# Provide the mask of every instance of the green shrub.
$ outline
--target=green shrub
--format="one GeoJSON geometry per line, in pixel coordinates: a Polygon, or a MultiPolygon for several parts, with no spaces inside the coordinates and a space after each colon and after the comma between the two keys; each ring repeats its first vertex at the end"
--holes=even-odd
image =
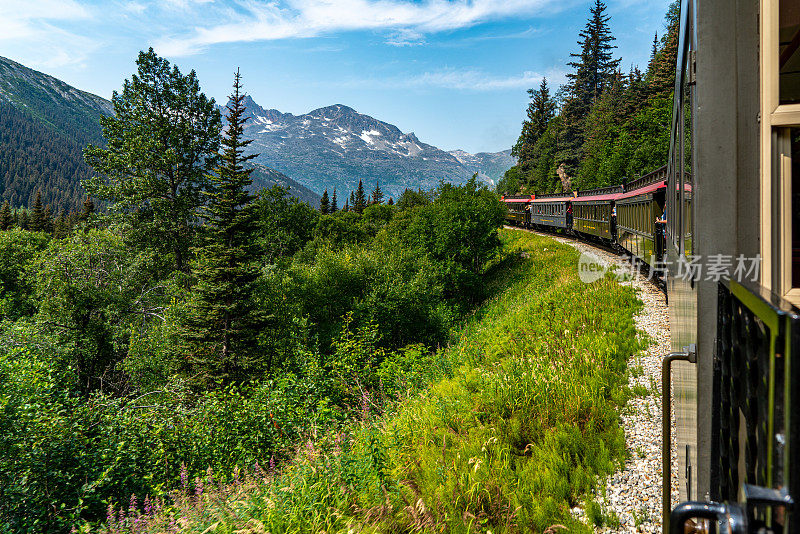
{"type": "MultiPolygon", "coordinates": [[[[577,281],[577,254],[572,248],[522,232],[503,232],[507,249],[525,248],[529,257],[502,264],[510,269],[494,274],[511,283],[467,322],[447,349],[428,355],[412,346],[392,354],[382,353],[376,376],[385,389],[397,388],[397,383],[429,383],[419,395],[409,396],[377,419],[362,418],[305,444],[281,472],[226,500],[216,495],[175,512],[191,517],[191,530],[200,532],[214,524],[232,531],[257,525],[268,532],[341,531],[350,529],[381,532],[426,531],[468,532],[478,528],[499,532],[544,531],[553,524],[565,524],[571,531],[588,532],[589,528],[571,517],[570,509],[593,491],[599,478],[613,472],[625,458],[625,441],[618,414],[630,394],[627,388],[627,360],[643,348],[632,318],[640,306],[631,288],[621,286],[610,277],[587,285],[577,281]]],[[[346,347],[343,368],[372,375],[375,364],[369,348],[378,344],[369,329],[342,339],[337,347],[346,347]]],[[[595,523],[613,526],[619,522],[615,515],[590,500],[586,512],[595,523]]],[[[169,514],[153,521],[167,521],[169,514]]]]}

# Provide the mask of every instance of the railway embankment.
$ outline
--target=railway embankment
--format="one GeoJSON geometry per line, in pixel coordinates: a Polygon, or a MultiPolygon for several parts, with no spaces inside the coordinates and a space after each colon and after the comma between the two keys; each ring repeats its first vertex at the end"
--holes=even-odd
{"type": "MultiPolygon", "coordinates": [[[[663,356],[671,351],[668,308],[664,292],[644,273],[633,270],[629,261],[624,257],[580,241],[552,236],[555,240],[574,247],[579,253],[594,256],[608,268],[613,268],[627,279],[620,283],[633,287],[644,306],[634,317],[637,329],[650,340],[646,349],[629,361],[630,380],[629,385],[634,394],[620,414],[625,436],[627,457],[621,469],[605,478],[598,486],[594,498],[600,511],[601,519],[595,530],[602,532],[629,533],[639,532],[652,533],[661,532],[662,521],[661,512],[662,457],[661,450],[661,363],[663,356]]],[[[572,509],[575,516],[587,521],[586,504],[572,509]]],[[[672,459],[672,473],[677,473],[677,455],[673,444],[672,459]]],[[[677,477],[673,477],[673,503],[677,503],[677,477]]],[[[596,519],[598,512],[593,510],[596,519]]]]}
{"type": "MultiPolygon", "coordinates": [[[[381,405],[376,398],[363,398],[363,418],[335,429],[320,429],[297,447],[292,461],[272,471],[238,472],[228,484],[206,481],[202,488],[174,493],[173,505],[138,523],[136,532],[161,532],[174,526],[180,532],[509,532],[591,532],[594,526],[574,516],[571,509],[587,501],[595,523],[609,523],[610,511],[593,496],[596,487],[623,467],[629,455],[621,417],[636,394],[630,365],[647,345],[635,322],[643,307],[634,289],[608,277],[586,284],[578,278],[578,252],[571,246],[524,231],[503,231],[504,255],[487,271],[491,296],[453,335],[449,345],[430,355],[412,354],[398,363],[409,383],[421,383],[395,404],[381,405]]],[[[133,532],[113,525],[110,532],[133,532]]]]}

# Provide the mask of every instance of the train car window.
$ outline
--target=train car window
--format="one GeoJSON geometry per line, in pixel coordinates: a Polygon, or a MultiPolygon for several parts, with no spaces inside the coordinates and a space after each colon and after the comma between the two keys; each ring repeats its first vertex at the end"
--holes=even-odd
{"type": "Polygon", "coordinates": [[[692,191],[693,185],[693,155],[692,144],[693,126],[692,105],[693,87],[690,83],[692,77],[690,72],[691,66],[689,62],[685,65],[682,92],[683,140],[683,177],[682,181],[683,211],[682,215],[683,225],[683,250],[686,255],[693,255],[694,250],[693,243],[692,191]]]}
{"type": "Polygon", "coordinates": [[[680,242],[680,211],[681,206],[680,201],[680,188],[681,165],[679,165],[681,154],[679,137],[680,129],[679,124],[676,124],[672,135],[675,140],[672,157],[670,163],[671,172],[669,178],[669,194],[670,198],[667,225],[674,246],[678,250],[680,242]]]}
{"type": "Polygon", "coordinates": [[[779,55],[779,104],[785,104],[800,103],[800,4],[795,0],[780,0],[779,13],[779,40],[780,44],[779,55]]]}
{"type": "Polygon", "coordinates": [[[792,159],[791,172],[791,240],[791,286],[794,288],[800,288],[800,128],[791,128],[791,155],[792,159]]]}

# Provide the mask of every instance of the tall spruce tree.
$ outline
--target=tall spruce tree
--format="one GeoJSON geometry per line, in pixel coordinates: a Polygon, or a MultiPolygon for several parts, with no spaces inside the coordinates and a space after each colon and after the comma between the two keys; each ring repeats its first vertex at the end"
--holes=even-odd
{"type": "Polygon", "coordinates": [[[337,191],[335,187],[331,199],[330,209],[329,211],[330,213],[334,213],[338,211],[337,191]]]}
{"type": "Polygon", "coordinates": [[[599,99],[604,89],[613,82],[615,72],[618,70],[621,59],[613,59],[613,50],[617,48],[613,43],[616,39],[611,32],[609,25],[610,16],[605,14],[607,7],[601,0],[595,0],[594,4],[590,9],[590,16],[583,31],[579,33],[580,39],[577,44],[582,48],[580,53],[570,55],[578,59],[567,64],[575,70],[567,75],[572,85],[571,89],[574,97],[578,99],[583,107],[587,108],[599,99]]]}
{"type": "Polygon", "coordinates": [[[360,179],[358,186],[354,196],[353,205],[353,209],[358,213],[362,213],[366,206],[367,202],[364,189],[363,184],[360,179]]]}
{"type": "Polygon", "coordinates": [[[562,130],[559,134],[558,152],[556,158],[557,167],[561,166],[567,176],[572,176],[575,171],[582,156],[581,149],[585,142],[584,122],[590,111],[593,104],[598,101],[602,93],[612,83],[621,59],[613,59],[613,51],[616,47],[613,43],[615,39],[611,32],[609,25],[610,16],[605,14],[607,7],[601,0],[596,0],[590,11],[590,15],[585,27],[580,33],[578,44],[581,49],[580,53],[570,55],[578,60],[567,63],[574,71],[567,74],[568,82],[561,114],[562,122],[562,130]]]}
{"type": "Polygon", "coordinates": [[[320,203],[320,207],[319,209],[322,214],[328,214],[330,209],[330,205],[328,193],[327,189],[325,189],[321,198],[320,203]]]}
{"type": "Polygon", "coordinates": [[[184,271],[188,270],[188,258],[196,230],[195,219],[208,173],[216,165],[221,131],[220,114],[213,99],[209,99],[202,93],[195,71],[184,76],[177,67],[160,57],[150,48],[148,52],[141,52],[137,60],[138,72],[125,82],[121,93],[115,92],[112,98],[114,115],[100,119],[107,148],[91,145],[84,150],[85,161],[99,174],[85,182],[84,186],[91,196],[109,201],[112,213],[129,221],[128,239],[139,247],[153,251],[153,258],[165,257],[165,264],[159,268],[169,269],[169,259],[174,270],[184,271]]]}
{"type": "Polygon", "coordinates": [[[46,222],[45,211],[42,203],[41,190],[37,190],[34,202],[31,211],[30,226],[30,230],[37,232],[42,232],[46,231],[46,222]]]}
{"type": "Polygon", "coordinates": [[[382,204],[384,195],[379,185],[379,181],[376,181],[376,185],[370,196],[371,196],[371,204],[382,204]]]}
{"type": "Polygon", "coordinates": [[[51,206],[49,204],[44,207],[44,218],[43,231],[52,235],[54,227],[54,223],[51,206]]]}
{"type": "Polygon", "coordinates": [[[2,231],[11,229],[13,227],[14,223],[13,217],[8,200],[5,200],[0,208],[0,229],[2,231]]]}
{"type": "Polygon", "coordinates": [[[253,296],[254,286],[259,272],[255,261],[258,256],[252,237],[257,229],[253,199],[247,188],[253,183],[250,176],[252,169],[243,168],[244,163],[256,157],[256,154],[244,155],[244,150],[252,140],[243,140],[243,126],[246,121],[244,101],[245,95],[241,90],[241,77],[237,69],[230,101],[227,106],[227,128],[221,144],[223,148],[219,164],[208,177],[207,201],[200,213],[204,220],[202,246],[197,249],[196,259],[192,263],[192,271],[197,280],[194,299],[183,332],[194,375],[207,385],[243,380],[257,357],[254,352],[258,330],[264,324],[265,316],[255,304],[253,296]]]}
{"type": "Polygon", "coordinates": [[[537,155],[534,147],[546,130],[548,125],[555,115],[556,111],[556,101],[551,97],[546,78],[543,78],[538,90],[528,89],[531,101],[528,106],[521,134],[512,150],[512,156],[517,157],[520,167],[527,170],[537,155]]]}
{"type": "Polygon", "coordinates": [[[651,50],[651,55],[648,63],[652,63],[655,59],[658,53],[658,32],[655,32],[651,50]]]}
{"type": "Polygon", "coordinates": [[[354,208],[355,204],[355,196],[353,191],[351,191],[349,197],[349,206],[352,210],[354,208]]]}
{"type": "Polygon", "coordinates": [[[661,95],[668,94],[674,90],[675,70],[677,59],[679,40],[680,10],[680,3],[676,0],[670,4],[666,17],[666,31],[662,36],[660,43],[649,65],[645,78],[650,86],[650,92],[654,95],[661,95]]]}

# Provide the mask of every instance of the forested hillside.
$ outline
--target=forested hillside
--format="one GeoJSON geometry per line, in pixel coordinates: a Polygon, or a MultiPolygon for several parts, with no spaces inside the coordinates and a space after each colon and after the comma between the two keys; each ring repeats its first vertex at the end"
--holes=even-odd
{"type": "Polygon", "coordinates": [[[502,194],[572,191],[618,184],[645,174],[665,164],[668,158],[674,80],[677,45],[679,3],[673,1],[666,16],[665,31],[661,37],[655,36],[649,62],[645,72],[634,66],[626,73],[621,70],[621,59],[615,56],[614,38],[605,3],[595,0],[589,19],[578,41],[579,48],[569,65],[568,82],[554,93],[545,79],[538,88],[528,90],[531,98],[521,133],[512,153],[518,160],[518,164],[508,171],[498,184],[497,191],[502,194]]]}
{"type": "Polygon", "coordinates": [[[112,112],[111,103],[99,97],[76,89],[54,78],[26,67],[8,59],[0,57],[0,181],[0,199],[9,201],[11,207],[32,207],[37,191],[41,191],[43,202],[52,206],[55,212],[62,210],[77,211],[86,196],[79,182],[90,177],[91,170],[82,159],[82,149],[90,142],[99,143],[102,139],[98,119],[112,112]]]}
{"type": "Polygon", "coordinates": [[[80,182],[91,177],[91,169],[83,162],[82,151],[85,144],[57,133],[45,123],[34,120],[25,112],[0,102],[0,170],[2,177],[0,197],[15,207],[32,207],[37,191],[41,191],[44,202],[53,206],[57,210],[74,210],[80,206],[85,196],[80,182]]]}

